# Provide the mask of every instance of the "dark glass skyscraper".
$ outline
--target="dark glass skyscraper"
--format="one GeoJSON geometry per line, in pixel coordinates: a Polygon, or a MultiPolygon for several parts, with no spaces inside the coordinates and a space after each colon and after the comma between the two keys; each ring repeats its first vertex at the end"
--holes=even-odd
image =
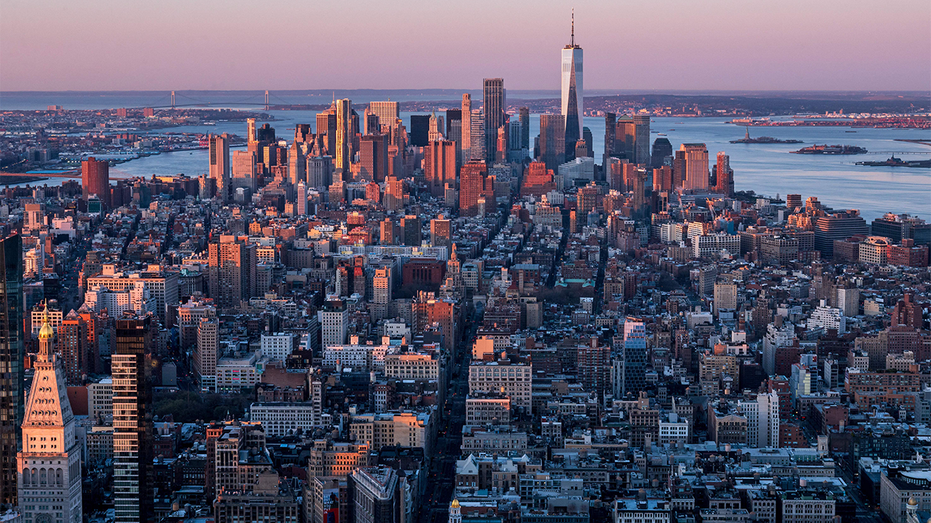
{"type": "Polygon", "coordinates": [[[16,457],[20,447],[20,429],[24,412],[23,365],[24,361],[23,268],[22,239],[18,234],[0,240],[0,503],[17,505],[17,462],[16,457]]]}
{"type": "Polygon", "coordinates": [[[419,147],[423,147],[427,145],[429,141],[429,127],[430,115],[410,115],[410,144],[419,147]]]}
{"type": "Polygon", "coordinates": [[[565,118],[565,142],[567,157],[574,152],[577,141],[582,137],[583,95],[583,49],[574,42],[574,14],[573,12],[570,43],[563,48],[561,55],[561,113],[565,118]]]}
{"type": "Polygon", "coordinates": [[[528,107],[521,107],[519,110],[519,119],[521,131],[520,142],[522,148],[529,151],[530,123],[530,115],[528,107]]]}
{"type": "Polygon", "coordinates": [[[484,114],[485,150],[486,160],[492,162],[495,160],[497,151],[498,129],[503,125],[505,120],[506,98],[503,78],[492,78],[488,79],[484,79],[483,92],[484,114]]]}
{"type": "Polygon", "coordinates": [[[659,137],[654,142],[652,146],[651,163],[652,167],[656,168],[661,167],[664,163],[665,158],[673,156],[673,149],[671,144],[667,138],[663,137],[659,137]]]}

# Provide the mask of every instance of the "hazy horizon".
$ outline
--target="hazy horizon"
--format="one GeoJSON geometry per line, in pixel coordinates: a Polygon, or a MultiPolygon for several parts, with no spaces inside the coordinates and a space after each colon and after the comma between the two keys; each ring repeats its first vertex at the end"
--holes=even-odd
{"type": "Polygon", "coordinates": [[[345,86],[378,85],[384,89],[459,89],[480,87],[482,78],[502,76],[509,90],[559,89],[559,51],[569,40],[569,9],[576,11],[576,42],[585,49],[585,83],[589,90],[670,91],[931,91],[931,3],[923,0],[891,0],[881,7],[867,2],[787,0],[778,4],[712,0],[700,3],[683,2],[618,4],[592,0],[567,3],[552,0],[504,2],[477,0],[466,6],[417,0],[378,4],[362,0],[316,4],[206,0],[196,3],[168,0],[156,4],[105,0],[80,3],[52,0],[42,3],[9,0],[0,9],[0,92],[58,92],[65,91],[344,90],[345,86]]]}

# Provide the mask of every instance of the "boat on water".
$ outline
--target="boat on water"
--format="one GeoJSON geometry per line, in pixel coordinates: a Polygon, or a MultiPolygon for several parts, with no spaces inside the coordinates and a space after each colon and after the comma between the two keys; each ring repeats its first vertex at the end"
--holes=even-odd
{"type": "Polygon", "coordinates": [[[843,155],[864,154],[868,152],[867,149],[858,146],[846,145],[820,145],[816,144],[811,146],[800,149],[796,151],[790,151],[791,153],[800,154],[811,154],[834,155],[843,155]]]}
{"type": "Polygon", "coordinates": [[[667,136],[666,133],[658,133],[658,136],[667,136]]]}
{"type": "Polygon", "coordinates": [[[920,160],[906,161],[892,155],[890,158],[884,161],[864,161],[856,162],[856,165],[866,166],[895,167],[906,167],[931,168],[931,159],[925,160],[920,160]]]}
{"type": "Polygon", "coordinates": [[[741,139],[731,140],[730,143],[737,144],[794,144],[805,143],[799,140],[784,140],[766,136],[751,138],[749,134],[749,126],[746,129],[745,137],[741,139]]]}

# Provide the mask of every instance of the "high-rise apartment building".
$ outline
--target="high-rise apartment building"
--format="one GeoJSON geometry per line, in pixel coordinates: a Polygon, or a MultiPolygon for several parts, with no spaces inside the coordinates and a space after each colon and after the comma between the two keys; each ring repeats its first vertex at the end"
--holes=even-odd
{"type": "Polygon", "coordinates": [[[230,235],[222,235],[218,242],[211,242],[208,246],[208,291],[211,297],[215,299],[219,308],[238,308],[243,300],[247,300],[252,297],[256,278],[256,246],[245,241],[245,239],[230,235]]]}
{"type": "Polygon", "coordinates": [[[336,156],[337,113],[336,113],[335,102],[333,107],[316,115],[317,136],[324,136],[323,145],[324,149],[323,153],[332,156],[336,156]]]}
{"type": "Polygon", "coordinates": [[[463,121],[461,109],[446,109],[446,138],[456,143],[456,163],[457,167],[462,166],[461,151],[463,121]]]}
{"type": "Polygon", "coordinates": [[[574,149],[576,143],[582,136],[584,106],[583,83],[583,51],[581,47],[575,44],[574,35],[574,14],[573,12],[570,43],[562,49],[561,58],[561,114],[565,119],[565,145],[574,149]]]}
{"type": "Polygon", "coordinates": [[[472,110],[471,95],[467,93],[462,95],[461,112],[462,124],[459,158],[459,166],[467,163],[471,158],[470,154],[472,142],[472,110]]]}
{"type": "Polygon", "coordinates": [[[627,318],[624,325],[623,356],[624,367],[623,372],[623,386],[621,390],[622,394],[627,395],[628,393],[636,395],[645,388],[645,370],[647,359],[647,348],[645,324],[641,319],[627,318]]]}
{"type": "Polygon", "coordinates": [[[23,366],[24,358],[23,263],[22,240],[18,234],[0,240],[0,503],[17,506],[17,467],[16,456],[20,448],[21,425],[24,413],[23,366]]]}
{"type": "Polygon", "coordinates": [[[90,356],[87,345],[87,325],[84,320],[76,311],[72,310],[64,318],[58,329],[57,348],[61,357],[67,385],[83,385],[85,376],[90,373],[90,356]]]}
{"type": "Polygon", "coordinates": [[[150,478],[153,459],[152,440],[151,390],[146,362],[146,354],[151,350],[153,330],[150,316],[129,315],[116,319],[116,347],[112,358],[113,396],[114,458],[113,471],[114,479],[113,494],[116,523],[140,523],[152,517],[152,497],[150,478]]]}
{"type": "Polygon", "coordinates": [[[109,163],[104,160],[97,160],[92,156],[82,162],[82,197],[85,202],[92,196],[96,196],[106,208],[111,208],[111,200],[109,178],[109,163]]]}
{"type": "Polygon", "coordinates": [[[318,320],[321,327],[321,346],[325,348],[334,345],[344,345],[348,331],[349,313],[345,303],[338,300],[330,300],[318,311],[318,320]]]}
{"type": "Polygon", "coordinates": [[[483,80],[483,101],[485,145],[485,160],[494,161],[497,154],[498,128],[502,126],[505,120],[506,102],[506,95],[503,78],[492,78],[483,80]]]}
{"type": "Polygon", "coordinates": [[[224,202],[229,201],[231,195],[229,138],[227,134],[223,133],[222,135],[211,135],[209,138],[209,177],[215,180],[217,196],[224,202]]]}
{"type": "Polygon", "coordinates": [[[256,126],[256,118],[247,118],[247,143],[254,143],[258,141],[257,137],[256,126]]]}
{"type": "Polygon", "coordinates": [[[431,194],[437,197],[443,197],[446,183],[456,186],[456,149],[457,145],[454,141],[444,140],[442,141],[431,141],[424,149],[424,175],[431,194]]]}
{"type": "Polygon", "coordinates": [[[207,392],[216,390],[216,368],[218,356],[220,351],[219,340],[219,320],[215,318],[202,317],[198,323],[196,347],[192,357],[193,370],[202,391],[207,392]]]}
{"type": "MultiPolygon", "coordinates": [[[[475,108],[472,112],[470,131],[471,143],[469,150],[469,161],[474,160],[485,160],[485,153],[486,149],[485,138],[485,120],[482,111],[475,108]]],[[[464,158],[463,163],[468,163],[464,158]]]]}
{"type": "Polygon", "coordinates": [[[681,145],[680,150],[684,156],[685,166],[685,175],[683,181],[683,188],[687,191],[697,191],[701,192],[706,191],[709,187],[709,158],[706,146],[702,143],[685,143],[681,145]]]}
{"type": "Polygon", "coordinates": [[[26,521],[37,523],[82,523],[82,486],[81,445],[75,431],[75,420],[68,396],[64,370],[56,357],[53,346],[54,330],[44,321],[39,333],[39,352],[33,367],[35,371],[29,396],[29,403],[22,423],[23,447],[16,457],[19,472],[18,491],[18,500],[26,521]]]}

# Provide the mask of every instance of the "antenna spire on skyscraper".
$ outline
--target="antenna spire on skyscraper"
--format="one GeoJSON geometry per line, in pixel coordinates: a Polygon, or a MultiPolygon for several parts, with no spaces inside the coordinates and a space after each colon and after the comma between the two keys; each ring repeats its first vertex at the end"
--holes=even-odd
{"type": "Polygon", "coordinates": [[[574,43],[574,7],[571,11],[571,38],[570,45],[572,46],[576,45],[574,43]]]}

